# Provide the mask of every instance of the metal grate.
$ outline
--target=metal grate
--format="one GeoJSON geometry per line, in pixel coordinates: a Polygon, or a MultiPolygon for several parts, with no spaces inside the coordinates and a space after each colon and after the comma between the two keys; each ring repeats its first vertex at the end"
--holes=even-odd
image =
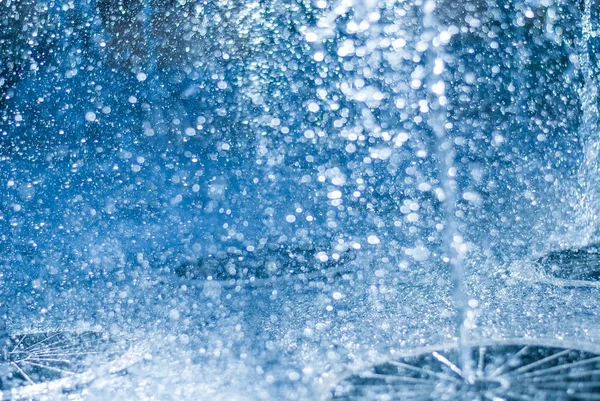
{"type": "MultiPolygon", "coordinates": [[[[101,364],[105,363],[110,364],[126,353],[124,348],[110,339],[105,333],[94,331],[50,331],[15,334],[3,339],[0,358],[0,400],[36,399],[37,395],[42,394],[50,388],[60,388],[65,390],[91,380],[94,376],[83,378],[82,374],[101,364]]],[[[129,364],[119,361],[111,371],[117,372],[126,368],[129,364]]]]}
{"type": "Polygon", "coordinates": [[[470,349],[473,362],[469,376],[459,364],[459,353],[456,347],[443,347],[415,352],[374,366],[359,373],[350,375],[337,384],[331,393],[330,399],[340,401],[364,400],[391,401],[489,400],[493,401],[548,400],[559,401],[563,400],[600,399],[600,354],[592,351],[573,348],[556,344],[507,342],[473,345],[470,349]]]}
{"type": "Polygon", "coordinates": [[[576,281],[585,281],[600,282],[600,246],[595,244],[581,248],[561,250],[552,252],[541,258],[536,262],[543,273],[559,280],[576,281]]]}

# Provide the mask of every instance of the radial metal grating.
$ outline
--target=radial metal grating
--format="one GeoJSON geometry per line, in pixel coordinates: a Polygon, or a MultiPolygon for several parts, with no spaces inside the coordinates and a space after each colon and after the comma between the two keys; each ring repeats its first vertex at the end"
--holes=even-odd
{"type": "Polygon", "coordinates": [[[330,393],[330,399],[338,401],[372,400],[381,401],[458,401],[487,400],[491,401],[568,400],[600,400],[600,353],[554,344],[508,342],[474,345],[469,348],[472,363],[469,370],[463,368],[459,362],[459,350],[455,347],[444,347],[415,352],[374,366],[361,372],[350,375],[339,382],[330,393]]]}
{"type": "Polygon", "coordinates": [[[2,338],[2,347],[0,347],[0,400],[36,399],[37,395],[42,394],[52,388],[57,388],[65,390],[92,380],[95,376],[83,377],[85,373],[90,371],[102,364],[112,365],[111,373],[121,371],[131,364],[135,359],[125,351],[123,347],[113,341],[104,333],[96,331],[50,331],[16,334],[2,338]],[[125,361],[125,354],[129,360],[125,361]]]}

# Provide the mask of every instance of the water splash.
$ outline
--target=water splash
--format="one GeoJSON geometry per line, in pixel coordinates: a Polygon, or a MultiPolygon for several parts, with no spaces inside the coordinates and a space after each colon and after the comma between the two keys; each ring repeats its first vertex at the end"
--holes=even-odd
{"type": "Polygon", "coordinates": [[[585,244],[590,242],[597,226],[599,212],[598,208],[599,196],[596,181],[600,168],[598,157],[600,149],[600,140],[598,126],[599,112],[597,104],[598,92],[598,82],[589,52],[590,41],[595,35],[592,26],[592,0],[585,0],[581,21],[581,37],[577,45],[579,69],[583,77],[583,85],[578,89],[583,113],[578,135],[583,147],[583,163],[580,169],[578,178],[580,191],[577,221],[581,240],[585,244]]]}
{"type": "Polygon", "coordinates": [[[445,69],[443,45],[444,41],[442,37],[448,33],[438,22],[434,14],[437,3],[433,0],[429,0],[422,5],[424,31],[422,38],[428,40],[431,51],[428,62],[429,78],[428,87],[431,106],[427,123],[437,138],[436,145],[436,153],[441,191],[437,196],[443,204],[444,222],[443,234],[444,250],[444,262],[449,263],[454,273],[455,289],[455,300],[458,312],[458,330],[460,362],[464,377],[467,382],[473,382],[472,367],[473,363],[468,343],[469,309],[468,298],[464,290],[465,272],[463,259],[464,253],[462,239],[459,231],[455,208],[457,188],[454,145],[447,131],[451,126],[447,119],[447,99],[445,95],[445,82],[442,75],[445,69]]]}

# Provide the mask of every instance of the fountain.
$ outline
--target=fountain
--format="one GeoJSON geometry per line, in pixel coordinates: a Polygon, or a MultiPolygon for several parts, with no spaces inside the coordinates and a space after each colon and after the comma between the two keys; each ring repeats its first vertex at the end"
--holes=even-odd
{"type": "Polygon", "coordinates": [[[594,2],[586,0],[583,11],[565,0],[466,1],[302,0],[281,1],[37,0],[30,2],[0,1],[0,133],[0,257],[1,305],[7,305],[0,326],[0,398],[35,399],[48,392],[57,399],[88,396],[97,399],[196,399],[199,393],[215,399],[386,400],[566,399],[593,396],[598,390],[598,335],[597,288],[596,204],[598,85],[594,75],[594,2]],[[564,204],[579,202],[574,213],[564,204]]]}
{"type": "MultiPolygon", "coordinates": [[[[591,354],[574,344],[549,340],[528,341],[513,339],[496,342],[469,342],[466,324],[476,324],[468,319],[468,303],[464,289],[465,274],[459,258],[446,260],[452,260],[457,284],[457,305],[461,318],[458,344],[428,348],[404,353],[361,371],[349,374],[335,385],[331,391],[331,399],[339,400],[380,399],[424,400],[539,399],[563,399],[592,397],[598,388],[598,378],[595,371],[598,348],[590,346],[591,354]]],[[[579,170],[580,185],[584,188],[580,209],[583,219],[578,219],[584,231],[583,243],[587,243],[595,230],[594,174],[597,170],[597,141],[594,137],[597,126],[597,90],[588,48],[593,32],[591,24],[592,2],[586,2],[582,15],[582,33],[579,42],[579,63],[584,80],[579,94],[584,115],[580,126],[584,148],[584,161],[579,170]]],[[[596,286],[597,246],[593,245],[583,248],[551,252],[535,262],[536,266],[527,277],[533,282],[543,282],[555,286],[596,286]]],[[[456,249],[453,239],[456,229],[454,199],[450,197],[450,202],[446,201],[445,225],[451,227],[445,238],[445,244],[456,249]]],[[[447,151],[438,155],[441,172],[452,170],[454,153],[452,145],[443,142],[437,149],[447,151]]],[[[446,137],[445,128],[446,112],[444,107],[431,128],[442,142],[446,137]]],[[[424,2],[425,26],[432,26],[435,2],[424,2]]],[[[454,194],[457,182],[451,177],[442,177],[445,193],[454,194]]],[[[516,277],[530,267],[527,263],[517,262],[513,266],[516,277]]],[[[518,104],[518,114],[522,119],[525,107],[518,104]]],[[[437,78],[433,75],[429,85],[435,88],[437,78]]],[[[444,93],[433,90],[437,95],[445,100],[444,93]]],[[[523,46],[523,40],[517,40],[518,46],[523,46]]],[[[524,57],[520,49],[518,61],[524,57]]],[[[441,61],[439,53],[433,57],[441,61]]]]}
{"type": "Polygon", "coordinates": [[[598,123],[600,116],[598,110],[598,85],[595,72],[596,64],[591,57],[594,47],[596,32],[593,27],[594,5],[593,1],[584,1],[581,13],[581,31],[576,44],[577,66],[583,81],[578,89],[582,113],[581,120],[578,131],[578,139],[583,149],[583,159],[578,171],[578,191],[575,196],[578,200],[575,215],[576,224],[579,228],[575,237],[568,236],[565,249],[551,252],[534,261],[531,267],[534,273],[528,275],[515,272],[525,278],[539,280],[557,285],[568,286],[596,287],[599,276],[597,271],[599,266],[596,256],[598,249],[596,242],[597,219],[598,213],[596,209],[598,202],[597,197],[596,178],[598,171],[598,123]]]}

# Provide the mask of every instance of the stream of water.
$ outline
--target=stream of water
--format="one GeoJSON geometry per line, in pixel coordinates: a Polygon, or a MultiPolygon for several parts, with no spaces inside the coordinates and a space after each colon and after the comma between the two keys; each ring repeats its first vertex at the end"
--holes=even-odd
{"type": "Polygon", "coordinates": [[[581,20],[581,33],[578,45],[578,61],[580,70],[583,77],[583,83],[579,90],[582,108],[581,124],[579,130],[579,136],[583,150],[583,161],[579,175],[579,184],[582,192],[579,197],[578,225],[582,228],[582,240],[584,244],[590,241],[597,232],[598,216],[600,216],[597,178],[600,171],[599,157],[600,143],[600,135],[598,124],[599,119],[598,100],[598,85],[597,70],[590,56],[590,47],[596,35],[592,25],[594,0],[585,0],[581,20]]]}
{"type": "Polygon", "coordinates": [[[437,139],[435,156],[438,163],[439,178],[441,191],[438,196],[443,205],[443,232],[442,236],[444,243],[443,261],[451,266],[453,272],[457,313],[457,333],[461,365],[463,376],[468,383],[474,383],[472,352],[468,345],[469,337],[468,328],[471,323],[470,315],[469,298],[465,291],[464,283],[465,279],[464,245],[458,226],[455,207],[457,194],[455,155],[453,139],[447,132],[447,128],[452,126],[447,121],[447,100],[445,91],[446,83],[444,79],[446,55],[443,48],[444,44],[443,36],[449,34],[447,30],[439,24],[435,15],[437,3],[433,0],[428,0],[423,5],[423,22],[424,32],[421,37],[429,42],[430,52],[428,65],[429,69],[428,89],[431,97],[430,113],[427,121],[437,139]]]}

